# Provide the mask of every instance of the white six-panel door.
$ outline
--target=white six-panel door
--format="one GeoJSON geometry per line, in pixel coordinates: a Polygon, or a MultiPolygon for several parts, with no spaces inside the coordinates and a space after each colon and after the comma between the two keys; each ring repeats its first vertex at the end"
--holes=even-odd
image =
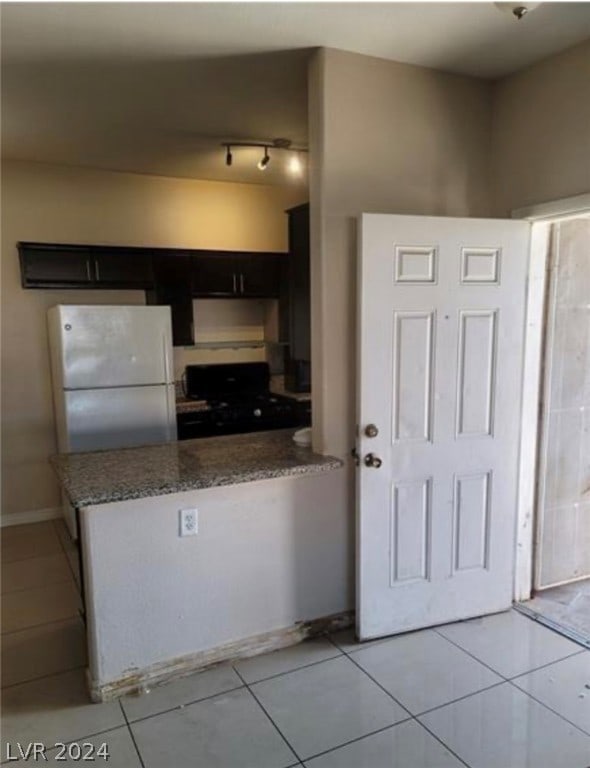
{"type": "Polygon", "coordinates": [[[513,584],[526,279],[530,225],[525,222],[367,214],[361,217],[359,265],[359,360],[357,552],[357,631],[361,640],[502,610],[512,604],[513,584]],[[377,426],[377,435],[370,438],[371,428],[377,426]]]}

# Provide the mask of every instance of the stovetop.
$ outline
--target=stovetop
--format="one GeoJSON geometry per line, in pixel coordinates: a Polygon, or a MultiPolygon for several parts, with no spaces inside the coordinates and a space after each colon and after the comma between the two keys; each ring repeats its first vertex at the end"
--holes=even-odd
{"type": "Polygon", "coordinates": [[[202,366],[188,366],[186,380],[187,399],[181,408],[177,408],[178,439],[185,439],[215,435],[304,426],[309,422],[310,415],[301,411],[299,404],[289,397],[271,392],[269,386],[270,377],[267,363],[249,363],[202,366]]]}
{"type": "MultiPolygon", "coordinates": [[[[275,394],[270,392],[264,393],[248,393],[239,395],[235,393],[220,394],[219,396],[204,401],[209,410],[214,410],[230,408],[243,408],[265,406],[272,406],[291,402],[288,397],[275,394]]],[[[194,401],[199,402],[195,397],[194,401]]]]}

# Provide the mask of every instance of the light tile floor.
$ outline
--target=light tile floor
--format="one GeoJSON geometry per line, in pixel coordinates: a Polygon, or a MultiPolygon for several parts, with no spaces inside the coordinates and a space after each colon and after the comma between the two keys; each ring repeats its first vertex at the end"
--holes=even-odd
{"type": "MultiPolygon", "coordinates": [[[[46,745],[48,762],[57,762],[56,742],[89,743],[96,751],[105,743],[111,755],[107,765],[117,768],[381,768],[586,768],[590,767],[590,651],[514,611],[358,645],[350,630],[262,656],[212,668],[137,696],[103,704],[90,704],[85,689],[83,632],[71,591],[77,582],[75,551],[61,523],[46,523],[2,531],[3,593],[9,595],[3,644],[2,763],[19,753],[17,748],[38,740],[46,745]],[[39,600],[38,590],[47,590],[47,600],[39,600]]],[[[67,764],[78,763],[75,746],[67,764]]],[[[105,761],[96,755],[95,765],[105,761]]]]}

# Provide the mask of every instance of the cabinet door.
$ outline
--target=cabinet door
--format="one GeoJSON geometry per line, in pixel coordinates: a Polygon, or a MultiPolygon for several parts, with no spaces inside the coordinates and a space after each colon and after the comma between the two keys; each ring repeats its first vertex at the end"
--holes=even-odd
{"type": "Polygon", "coordinates": [[[233,297],[238,295],[239,291],[235,266],[235,258],[233,253],[225,251],[200,251],[192,256],[192,286],[193,296],[202,298],[227,297],[233,297]]]}
{"type": "Polygon", "coordinates": [[[53,288],[90,287],[93,281],[94,275],[93,265],[91,261],[89,248],[82,246],[76,246],[30,243],[19,243],[18,247],[21,267],[21,280],[23,288],[53,288]]]}
{"type": "Polygon", "coordinates": [[[281,259],[286,259],[288,255],[277,253],[255,253],[236,256],[236,269],[239,295],[245,297],[278,298],[281,290],[281,259]]]}
{"type": "Polygon", "coordinates": [[[91,251],[95,277],[100,287],[129,288],[148,289],[153,287],[154,281],[151,252],[147,250],[134,248],[124,248],[100,249],[96,248],[91,251]]]}
{"type": "Polygon", "coordinates": [[[155,289],[146,292],[147,304],[167,305],[171,307],[173,346],[190,346],[194,344],[194,334],[191,283],[191,256],[187,253],[172,251],[168,253],[158,253],[153,256],[153,264],[155,289]]]}

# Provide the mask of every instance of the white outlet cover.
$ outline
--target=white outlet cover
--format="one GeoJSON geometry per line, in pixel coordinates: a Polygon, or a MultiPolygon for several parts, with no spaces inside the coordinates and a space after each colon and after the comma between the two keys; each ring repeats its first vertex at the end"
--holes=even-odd
{"type": "Polygon", "coordinates": [[[179,535],[182,537],[196,535],[198,534],[198,512],[197,508],[188,508],[179,510],[179,535]]]}

